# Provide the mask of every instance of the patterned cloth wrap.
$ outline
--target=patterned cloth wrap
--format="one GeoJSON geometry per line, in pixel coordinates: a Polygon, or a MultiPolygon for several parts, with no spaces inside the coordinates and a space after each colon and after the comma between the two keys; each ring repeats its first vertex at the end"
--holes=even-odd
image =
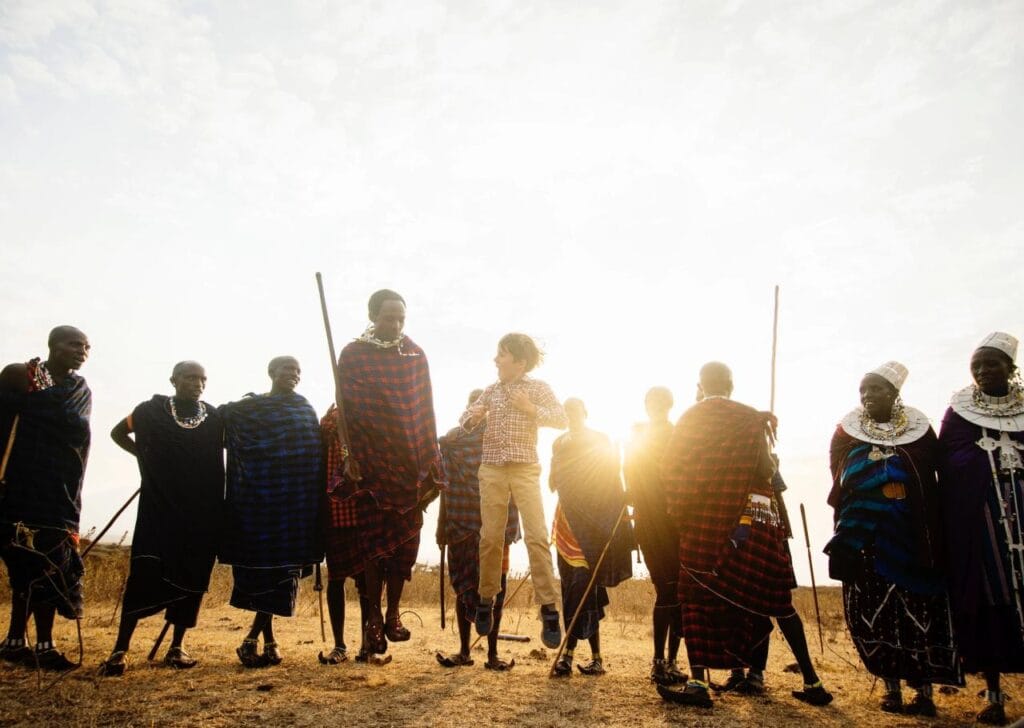
{"type": "Polygon", "coordinates": [[[342,350],[339,360],[340,384],[345,410],[350,452],[359,464],[362,480],[352,484],[333,471],[327,490],[343,501],[359,492],[368,493],[379,507],[404,512],[414,508],[427,493],[444,483],[443,468],[438,447],[429,368],[425,353],[406,336],[399,347],[383,349],[362,341],[353,341],[342,350]]]}
{"type": "Polygon", "coordinates": [[[71,619],[83,614],[82,577],[85,569],[78,553],[78,536],[81,505],[81,490],[90,444],[91,393],[84,379],[73,372],[60,384],[44,388],[36,386],[34,373],[41,363],[37,358],[27,363],[28,377],[26,392],[0,392],[0,415],[3,421],[1,447],[5,448],[9,440],[14,417],[18,416],[17,427],[3,483],[0,487],[0,555],[7,564],[12,590],[21,593],[29,592],[32,603],[53,606],[62,616],[71,619]]]}
{"type": "Polygon", "coordinates": [[[425,353],[406,336],[397,347],[383,348],[359,339],[346,345],[339,358],[340,387],[344,404],[350,453],[358,464],[362,479],[354,483],[344,476],[337,440],[336,417],[330,412],[321,422],[328,454],[327,490],[329,504],[327,539],[330,578],[339,580],[362,572],[367,562],[386,558],[388,569],[409,579],[418,551],[422,509],[446,484],[437,439],[429,369],[425,353]]]}
{"type": "Polygon", "coordinates": [[[141,477],[141,490],[131,552],[131,569],[124,596],[124,613],[141,618],[167,609],[167,621],[179,626],[194,627],[202,598],[207,589],[216,556],[222,526],[224,491],[223,430],[221,419],[215,408],[205,403],[207,418],[196,428],[185,428],[177,425],[169,410],[169,397],[155,394],[152,399],[137,406],[131,416],[141,477]]]}
{"type": "Polygon", "coordinates": [[[669,513],[675,520],[680,534],[680,565],[679,588],[684,633],[691,664],[708,668],[728,669],[752,664],[757,648],[769,635],[772,628],[770,617],[785,617],[794,613],[790,594],[796,583],[783,524],[777,517],[770,523],[755,519],[748,526],[738,527],[753,494],[772,495],[772,465],[767,447],[771,416],[731,400],[715,397],[702,401],[685,412],[679,420],[663,458],[662,471],[669,513]]]}
{"type": "Polygon", "coordinates": [[[608,603],[607,590],[632,576],[631,555],[633,544],[632,529],[627,518],[619,519],[626,501],[620,474],[618,453],[607,436],[588,429],[561,435],[554,443],[550,472],[550,484],[560,498],[553,529],[553,539],[559,552],[558,565],[562,586],[563,615],[567,626],[578,609],[580,614],[572,632],[577,639],[587,639],[595,633],[608,603]],[[591,569],[601,558],[602,552],[605,556],[583,609],[579,610],[592,575],[591,569]]]}
{"type": "Polygon", "coordinates": [[[288,616],[293,614],[297,579],[303,568],[320,561],[317,526],[323,476],[320,431],[315,411],[304,397],[292,393],[280,395],[253,395],[219,408],[224,423],[227,452],[227,495],[225,503],[224,532],[220,550],[220,562],[232,565],[235,582],[231,603],[236,607],[288,616]]]}
{"type": "Polygon", "coordinates": [[[828,500],[836,509],[835,534],[824,550],[830,557],[830,577],[847,581],[853,573],[846,573],[847,565],[856,565],[865,547],[873,547],[875,571],[884,579],[919,594],[941,594],[945,592],[945,584],[940,571],[935,567],[931,548],[919,547],[918,540],[937,550],[941,545],[939,529],[926,527],[928,520],[918,504],[928,502],[937,513],[938,492],[934,484],[936,437],[931,428],[914,446],[896,446],[889,457],[871,459],[877,447],[853,438],[840,429],[833,438],[832,455],[835,487],[828,500]],[[901,484],[906,498],[887,498],[882,488],[890,483],[901,484]],[[932,484],[926,493],[925,476],[932,484]]]}
{"type": "Polygon", "coordinates": [[[828,501],[836,510],[835,534],[824,550],[830,557],[830,576],[843,581],[844,612],[850,633],[861,659],[871,674],[890,680],[905,680],[912,685],[927,683],[964,684],[954,637],[944,578],[935,561],[941,544],[940,530],[928,513],[937,515],[938,493],[935,476],[937,441],[931,427],[916,441],[884,450],[850,436],[840,426],[833,437],[830,450],[834,485],[828,501]],[[903,494],[902,498],[888,498],[885,492],[903,494]],[[884,487],[896,483],[903,488],[884,487]]]}
{"type": "MultiPolygon", "coordinates": [[[[977,443],[983,437],[982,427],[969,422],[951,408],[945,414],[939,436],[939,489],[946,526],[949,589],[958,643],[966,672],[991,670],[1006,673],[1024,673],[1024,639],[1012,575],[1006,531],[1001,521],[997,492],[1001,495],[1009,516],[1019,523],[1024,522],[1024,509],[1015,513],[1017,503],[1024,503],[1024,470],[999,470],[999,450],[993,453],[998,468],[995,478],[987,453],[977,443]],[[1017,498],[1012,497],[1014,487],[1017,491],[1017,498]]],[[[1010,440],[1024,446],[1024,431],[1006,432],[1010,440]]],[[[998,440],[1003,433],[988,428],[988,437],[998,440]]]]}
{"type": "MultiPolygon", "coordinates": [[[[474,613],[479,599],[477,592],[479,577],[479,535],[481,524],[478,472],[482,455],[483,427],[468,433],[460,427],[456,427],[440,438],[439,444],[449,482],[444,498],[444,519],[438,523],[438,543],[448,546],[448,569],[453,590],[466,607],[466,614],[474,613]]],[[[509,545],[521,538],[518,508],[510,500],[505,536],[506,554],[509,545]]],[[[503,574],[508,572],[508,557],[503,560],[503,574]]]]}

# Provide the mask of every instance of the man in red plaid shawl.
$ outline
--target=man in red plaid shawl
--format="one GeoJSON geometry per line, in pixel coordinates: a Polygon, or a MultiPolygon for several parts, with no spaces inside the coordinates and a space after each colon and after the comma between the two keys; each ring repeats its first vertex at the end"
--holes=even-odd
{"type": "MultiPolygon", "coordinates": [[[[728,669],[757,666],[772,628],[771,617],[785,621],[795,613],[790,592],[796,585],[785,533],[771,483],[775,468],[769,445],[775,426],[775,417],[731,400],[732,376],[728,366],[713,361],[701,368],[697,404],[686,411],[677,423],[661,464],[669,514],[679,526],[679,590],[684,638],[693,675],[682,692],[660,685],[657,690],[666,700],[692,706],[711,707],[707,669],[728,669]]],[[[832,699],[812,672],[804,675],[806,689],[792,693],[800,700],[821,705],[832,699]]]]}
{"type": "MultiPolygon", "coordinates": [[[[402,333],[405,320],[405,301],[395,291],[381,290],[372,295],[368,305],[371,324],[363,335],[343,348],[339,358],[340,391],[343,401],[350,454],[357,464],[362,478],[355,482],[344,475],[341,457],[329,459],[337,465],[328,471],[329,521],[326,535],[329,579],[333,581],[363,574],[367,607],[361,655],[364,659],[386,652],[388,642],[408,641],[410,634],[400,621],[400,601],[405,581],[410,579],[418,550],[423,510],[445,483],[437,439],[429,369],[425,352],[402,333]],[[381,615],[381,597],[386,588],[387,615],[381,615]]],[[[336,446],[337,436],[328,441],[336,446]]]]}

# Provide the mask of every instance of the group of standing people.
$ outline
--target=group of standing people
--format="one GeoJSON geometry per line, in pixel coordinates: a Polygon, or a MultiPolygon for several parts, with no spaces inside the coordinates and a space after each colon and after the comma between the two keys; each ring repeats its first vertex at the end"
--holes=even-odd
{"type": "MultiPolygon", "coordinates": [[[[321,419],[297,389],[302,371],[295,357],[277,357],[268,364],[271,389],[216,408],[201,399],[207,376],[199,362],[182,361],[171,371],[172,396],[156,395],[114,426],[111,438],[139,461],[141,494],[119,632],[101,674],[123,675],[133,631],[141,618],[161,612],[174,633],[164,663],[179,669],[197,664],[183,647],[218,559],[233,568],[232,606],[254,612],[253,623],[236,653],[245,667],[273,665],[284,659],[273,633],[274,616],[294,615],[299,580],[327,559],[327,600],[335,647],[318,658],[327,665],[346,661],[344,580],[353,579],[360,598],[360,661],[386,663],[388,644],[411,638],[401,619],[401,595],[416,560],[425,507],[441,495],[437,540],[449,557],[461,649],[436,658],[445,668],[471,665],[470,627],[488,640],[486,669],[509,670],[497,650],[511,543],[525,539],[544,645],[560,648],[551,676],[569,676],[579,640],[589,641],[591,658],[576,668],[587,676],[604,674],[599,627],[611,588],[632,575],[630,551],[639,545],[655,588],[651,679],[665,701],[710,708],[712,692],[762,693],[773,619],[793,652],[804,681],[793,697],[819,707],[832,701],[813,665],[791,594],[796,585],[788,542],[792,535],[774,446],[775,417],[732,400],[732,374],[726,365],[712,361],[700,370],[697,403],[671,424],[672,393],[658,386],[645,397],[650,422],[635,426],[623,460],[608,437],[587,427],[586,405],[574,397],[561,403],[547,384],[530,376],[543,355],[530,336],[509,333],[498,342],[496,383],[471,393],[459,424],[438,440],[427,356],[404,332],[405,302],[396,292],[382,289],[369,298],[369,328],[343,348],[338,361],[336,402],[321,419]],[[543,426],[567,430],[553,445],[549,485],[559,498],[549,534],[541,499],[537,430],[543,426]],[[710,683],[710,669],[730,670],[724,685],[710,683]],[[685,641],[691,675],[676,662],[685,641]],[[561,596],[555,582],[550,545],[556,548],[561,596]]],[[[1024,491],[1024,391],[1016,365],[1017,340],[997,332],[982,341],[970,360],[973,384],[956,393],[937,437],[926,416],[899,398],[907,367],[891,361],[866,374],[860,384],[861,405],[843,418],[830,444],[835,535],[827,546],[831,576],[842,581],[847,625],[868,671],[884,680],[883,711],[934,716],[933,684],[963,685],[964,672],[984,673],[988,703],[977,719],[990,724],[1005,721],[1000,674],[1024,670],[1024,491]],[[916,692],[904,703],[901,680],[916,692]]],[[[81,485],[89,450],[91,393],[77,371],[90,353],[86,335],[63,325],[50,332],[48,357],[5,367],[1,373],[0,549],[12,586],[11,618],[0,659],[59,671],[75,666],[52,643],[54,617],[81,617],[83,564],[78,549],[81,485]],[[29,616],[36,622],[35,648],[25,640],[29,616]]]]}
{"type": "Polygon", "coordinates": [[[1024,458],[1024,390],[1016,363],[1018,340],[1005,332],[994,332],[981,341],[970,358],[971,384],[955,392],[937,436],[924,413],[903,403],[900,392],[909,370],[899,362],[889,361],[865,375],[859,385],[861,404],[842,419],[831,442],[830,456],[833,484],[828,500],[835,510],[835,533],[827,548],[831,576],[842,581],[846,623],[865,667],[885,682],[881,710],[934,716],[933,684],[964,685],[963,673],[982,673],[986,681],[986,706],[976,715],[980,723],[1000,725],[1006,721],[1000,674],[1024,672],[1024,458]],[[908,704],[902,699],[901,680],[916,692],[908,704]]]}

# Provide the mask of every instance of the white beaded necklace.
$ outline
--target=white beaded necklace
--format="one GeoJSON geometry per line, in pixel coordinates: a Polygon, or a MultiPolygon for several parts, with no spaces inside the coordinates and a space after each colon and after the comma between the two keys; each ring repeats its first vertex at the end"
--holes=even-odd
{"type": "Polygon", "coordinates": [[[178,415],[173,396],[168,398],[169,406],[172,417],[177,425],[184,429],[194,429],[200,426],[204,422],[208,415],[207,409],[203,402],[197,400],[198,409],[196,414],[190,417],[180,418],[178,415]]]}

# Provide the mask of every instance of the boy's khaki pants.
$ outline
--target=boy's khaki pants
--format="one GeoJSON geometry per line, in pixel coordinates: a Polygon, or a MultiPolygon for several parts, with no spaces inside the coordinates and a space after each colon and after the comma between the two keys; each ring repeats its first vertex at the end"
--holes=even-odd
{"type": "Polygon", "coordinates": [[[502,559],[510,495],[519,510],[527,548],[536,603],[541,605],[557,603],[549,539],[543,508],[540,489],[541,466],[537,464],[508,463],[501,465],[482,464],[478,471],[482,522],[479,545],[479,595],[482,600],[493,599],[501,589],[502,559]]]}

